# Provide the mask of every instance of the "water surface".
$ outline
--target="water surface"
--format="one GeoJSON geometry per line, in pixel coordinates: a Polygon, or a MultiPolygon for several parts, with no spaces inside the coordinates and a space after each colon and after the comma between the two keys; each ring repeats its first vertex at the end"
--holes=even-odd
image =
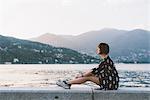
{"type": "MultiPolygon", "coordinates": [[[[0,65],[0,87],[47,87],[53,84],[55,84],[56,80],[61,79],[73,79],[76,75],[77,74],[98,66],[98,64],[47,64],[36,64],[27,65],[25,64],[20,64],[18,65],[0,65]]],[[[116,65],[116,69],[118,70],[120,78],[120,87],[149,87],[150,89],[150,64],[114,64],[116,65]]],[[[96,85],[91,82],[88,82],[84,84],[87,85],[96,85]]]]}

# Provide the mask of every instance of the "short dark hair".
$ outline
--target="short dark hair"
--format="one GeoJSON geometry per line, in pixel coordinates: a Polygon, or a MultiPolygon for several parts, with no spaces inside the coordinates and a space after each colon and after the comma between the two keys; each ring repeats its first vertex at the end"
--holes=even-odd
{"type": "Polygon", "coordinates": [[[100,50],[100,53],[98,54],[108,54],[109,52],[109,45],[105,43],[100,43],[98,46],[100,50]]]}

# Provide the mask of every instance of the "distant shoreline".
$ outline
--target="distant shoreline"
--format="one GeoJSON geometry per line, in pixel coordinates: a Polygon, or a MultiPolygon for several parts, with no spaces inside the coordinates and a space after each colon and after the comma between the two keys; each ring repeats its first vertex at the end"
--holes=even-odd
{"type": "MultiPolygon", "coordinates": [[[[61,64],[57,63],[47,64],[45,63],[41,64],[37,63],[23,63],[25,64],[19,63],[12,63],[10,64],[0,64],[1,65],[25,65],[23,64],[28,65],[64,65],[62,64],[64,63],[60,63],[61,64]]],[[[150,63],[114,63],[117,64],[150,64],[150,63]]],[[[75,65],[87,65],[83,63],[84,64],[80,63],[82,64],[79,63],[77,64],[71,63],[73,64],[69,63],[68,64],[66,63],[65,62],[64,64],[69,65],[73,65],[71,64],[75,65]]],[[[98,63],[90,63],[93,64],[100,64],[98,63]]],[[[90,65],[89,63],[88,65],[90,65]]]]}

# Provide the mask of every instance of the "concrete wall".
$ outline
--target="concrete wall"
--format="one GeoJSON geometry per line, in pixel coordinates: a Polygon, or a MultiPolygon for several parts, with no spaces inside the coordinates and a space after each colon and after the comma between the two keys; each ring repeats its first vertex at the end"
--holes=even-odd
{"type": "Polygon", "coordinates": [[[134,88],[126,89],[120,88],[119,90],[115,91],[111,91],[95,90],[89,86],[76,86],[78,85],[74,86],[70,89],[69,90],[63,89],[60,87],[55,86],[51,86],[47,88],[0,88],[0,100],[150,100],[150,91],[148,88],[144,89],[138,89],[140,88],[132,89],[134,88]]]}
{"type": "Polygon", "coordinates": [[[98,92],[94,91],[94,100],[150,100],[150,92],[146,92],[142,91],[144,92],[130,91],[126,92],[122,90],[123,91],[107,91],[105,92],[101,91],[96,91],[98,92]]]}

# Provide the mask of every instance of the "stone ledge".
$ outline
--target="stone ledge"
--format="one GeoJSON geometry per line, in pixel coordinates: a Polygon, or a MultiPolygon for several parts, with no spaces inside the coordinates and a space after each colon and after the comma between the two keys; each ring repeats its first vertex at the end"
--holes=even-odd
{"type": "Polygon", "coordinates": [[[52,85],[46,88],[0,88],[0,100],[150,100],[150,89],[148,88],[120,88],[117,90],[103,91],[105,90],[94,90],[94,87],[89,86],[85,85],[73,85],[71,89],[64,89],[55,85],[52,85]]]}

